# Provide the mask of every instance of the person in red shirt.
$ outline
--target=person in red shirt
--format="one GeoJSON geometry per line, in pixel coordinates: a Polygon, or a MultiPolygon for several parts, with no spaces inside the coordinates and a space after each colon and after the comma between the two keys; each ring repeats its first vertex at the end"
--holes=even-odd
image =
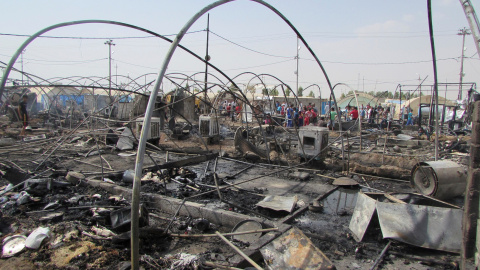
{"type": "Polygon", "coordinates": [[[241,108],[240,104],[237,104],[236,108],[235,109],[236,114],[236,118],[240,118],[241,111],[242,107],[241,108]]]}
{"type": "Polygon", "coordinates": [[[358,111],[357,107],[353,107],[353,111],[352,109],[349,114],[350,115],[352,120],[357,120],[358,118],[358,111]]]}
{"type": "Polygon", "coordinates": [[[311,112],[307,110],[305,113],[304,120],[304,126],[308,126],[310,124],[311,112]]]}
{"type": "Polygon", "coordinates": [[[271,125],[272,123],[272,121],[270,113],[267,113],[265,120],[265,124],[267,125],[271,125]]]}
{"type": "Polygon", "coordinates": [[[229,103],[226,108],[226,113],[227,111],[226,117],[230,117],[232,108],[231,109],[231,104],[229,103]]]}
{"type": "Polygon", "coordinates": [[[318,116],[314,109],[313,110],[313,106],[312,109],[310,111],[311,115],[310,118],[310,122],[314,125],[318,124],[317,123],[317,116],[318,116]]]}

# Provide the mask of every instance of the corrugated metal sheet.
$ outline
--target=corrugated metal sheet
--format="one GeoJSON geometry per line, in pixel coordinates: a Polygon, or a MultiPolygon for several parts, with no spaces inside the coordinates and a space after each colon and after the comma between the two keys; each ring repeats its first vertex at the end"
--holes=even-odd
{"type": "MultiPolygon", "coordinates": [[[[382,233],[384,238],[394,239],[405,243],[421,247],[458,253],[460,252],[461,241],[462,237],[461,224],[463,213],[461,209],[451,207],[442,207],[426,205],[425,201],[429,201],[429,197],[422,197],[422,205],[406,203],[393,203],[383,199],[377,200],[361,192],[359,192],[355,209],[349,227],[357,241],[362,241],[365,233],[375,212],[377,213],[382,233]]],[[[439,200],[432,200],[432,204],[439,205],[439,200]]]]}

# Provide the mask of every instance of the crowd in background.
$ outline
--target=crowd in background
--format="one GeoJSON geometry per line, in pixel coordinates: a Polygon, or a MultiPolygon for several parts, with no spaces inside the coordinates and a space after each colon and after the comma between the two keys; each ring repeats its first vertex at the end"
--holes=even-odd
{"type": "Polygon", "coordinates": [[[298,127],[312,125],[319,125],[318,117],[319,115],[318,111],[314,104],[310,103],[307,105],[303,105],[301,102],[297,108],[292,104],[288,105],[287,103],[281,103],[277,101],[275,105],[276,110],[276,114],[285,117],[285,127],[298,127]]]}
{"type": "MultiPolygon", "coordinates": [[[[327,103],[324,108],[325,113],[323,115],[317,109],[315,103],[309,103],[307,106],[301,103],[297,106],[285,102],[281,103],[278,100],[275,104],[275,109],[271,114],[267,112],[264,116],[264,124],[273,124],[272,116],[284,118],[283,125],[286,127],[299,127],[311,125],[316,126],[327,127],[333,130],[337,119],[337,111],[334,106],[327,103]]],[[[380,105],[376,106],[372,106],[369,104],[365,106],[361,104],[360,108],[353,106],[347,106],[343,109],[339,106],[338,111],[343,121],[364,121],[370,124],[376,124],[380,129],[390,128],[394,115],[394,108],[387,107],[385,108],[380,105]]],[[[233,121],[240,117],[242,111],[242,107],[234,101],[225,101],[220,104],[220,110],[224,112],[224,116],[229,118],[233,121]]],[[[406,120],[406,125],[413,125],[414,119],[411,108],[403,106],[400,113],[400,118],[402,121],[406,120]]]]}

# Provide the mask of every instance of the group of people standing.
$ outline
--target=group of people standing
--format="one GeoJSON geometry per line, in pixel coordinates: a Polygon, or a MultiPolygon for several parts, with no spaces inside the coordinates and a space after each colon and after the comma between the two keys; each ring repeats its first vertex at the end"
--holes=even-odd
{"type": "MultiPolygon", "coordinates": [[[[344,111],[339,107],[340,116],[346,121],[366,120],[370,124],[378,124],[382,128],[390,128],[391,124],[393,120],[393,112],[390,107],[384,108],[379,105],[375,107],[369,104],[366,106],[361,106],[359,111],[358,107],[352,106],[346,106],[344,111]]],[[[333,128],[337,119],[337,112],[334,107],[331,107],[327,104],[325,108],[326,115],[330,118],[329,119],[328,127],[333,130],[333,128]]],[[[408,116],[410,120],[407,121],[407,125],[412,123],[411,119],[412,117],[411,112],[408,116]]]]}
{"type": "MultiPolygon", "coordinates": [[[[344,113],[339,106],[339,112],[342,114],[339,116],[344,117],[345,122],[346,121],[356,121],[360,117],[362,120],[365,116],[365,111],[363,108],[359,111],[357,107],[352,106],[347,106],[344,113]]],[[[337,112],[333,106],[330,108],[329,104],[327,103],[325,107],[325,114],[329,117],[329,121],[327,125],[328,128],[333,130],[334,128],[335,122],[337,119],[337,112]]]]}
{"type": "Polygon", "coordinates": [[[315,104],[310,103],[307,105],[300,104],[297,108],[292,104],[289,105],[285,103],[279,104],[281,103],[277,101],[275,105],[277,114],[285,117],[285,127],[292,127],[296,126],[297,127],[306,126],[311,124],[316,126],[318,122],[318,111],[315,106],[315,104]]]}
{"type": "Polygon", "coordinates": [[[241,112],[241,105],[236,103],[235,101],[229,102],[226,99],[224,102],[220,104],[219,109],[221,112],[225,112],[224,114],[226,118],[231,118],[232,122],[236,122],[236,119],[241,112]]]}
{"type": "MultiPolygon", "coordinates": [[[[337,120],[337,110],[328,103],[325,106],[325,115],[321,116],[318,111],[314,102],[307,105],[299,104],[299,106],[294,106],[294,104],[281,103],[276,100],[274,115],[284,117],[284,127],[299,127],[311,125],[320,126],[325,126],[333,130],[337,120]]],[[[346,106],[344,110],[339,106],[338,111],[343,121],[366,121],[370,124],[377,124],[381,129],[390,128],[393,121],[393,110],[389,107],[384,108],[380,105],[376,106],[372,106],[369,104],[365,106],[361,104],[360,108],[353,106],[346,106]]],[[[229,102],[225,100],[220,106],[220,110],[224,112],[225,117],[231,118],[232,121],[236,121],[242,110],[241,105],[233,101],[229,102]]],[[[401,115],[401,119],[407,118],[406,125],[413,125],[413,116],[412,111],[408,108],[402,108],[401,115]]],[[[264,120],[265,124],[272,124],[272,115],[266,114],[264,120]]]]}

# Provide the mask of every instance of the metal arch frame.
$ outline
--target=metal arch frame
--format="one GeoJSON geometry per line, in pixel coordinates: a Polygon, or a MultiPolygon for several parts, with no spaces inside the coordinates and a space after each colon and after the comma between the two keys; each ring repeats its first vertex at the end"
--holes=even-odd
{"type": "MultiPolygon", "coordinates": [[[[239,90],[240,94],[244,99],[245,100],[245,104],[249,106],[251,109],[253,113],[254,109],[253,105],[249,102],[247,97],[240,88],[236,85],[234,86],[239,90]]],[[[260,80],[261,84],[265,86],[265,85],[260,77],[256,74],[252,72],[244,72],[239,74],[238,74],[234,77],[231,79],[234,80],[244,74],[251,74],[258,78],[260,80]]],[[[232,91],[229,88],[228,91],[229,92],[235,97],[237,97],[237,94],[232,91]]],[[[263,134],[263,130],[261,126],[261,124],[257,118],[258,125],[259,123],[261,133],[263,134]]],[[[254,79],[252,77],[249,82],[254,79]]],[[[248,126],[248,121],[247,123],[247,128],[248,126]]],[[[233,1],[235,0],[231,0],[229,1],[233,1]]],[[[247,86],[248,88],[248,84],[247,82],[247,86]]]]}
{"type": "MultiPolygon", "coordinates": [[[[207,95],[207,99],[201,98],[203,97],[196,96],[200,101],[206,104],[209,102],[212,104],[209,106],[215,109],[216,100],[219,94],[223,93],[228,91],[223,88],[228,86],[214,74],[208,72],[208,76],[209,74],[212,78],[213,77],[219,81],[219,83],[207,82],[207,84],[211,84],[213,86],[208,87],[199,93],[207,92],[211,90],[213,94],[214,93],[212,89],[212,88],[217,86],[221,88],[213,101],[207,95]]],[[[192,85],[198,86],[200,89],[205,86],[198,83],[201,80],[197,80],[193,78],[199,74],[204,74],[205,72],[201,71],[203,72],[197,72],[189,76],[189,75],[182,73],[174,72],[176,73],[170,73],[167,75],[177,74],[182,75],[186,77],[184,80],[188,82],[188,81],[192,81],[193,83],[192,85]]],[[[195,95],[195,93],[190,93],[191,95],[195,95]]],[[[203,79],[201,82],[204,83],[203,79]]],[[[173,92],[172,90],[168,93],[173,92]]]]}
{"type": "Polygon", "coordinates": [[[319,98],[321,101],[321,87],[317,84],[312,84],[303,89],[304,90],[306,90],[311,87],[316,86],[318,87],[319,93],[319,98]]]}
{"type": "MultiPolygon", "coordinates": [[[[229,88],[225,89],[221,94],[225,93],[229,93],[234,96],[234,98],[241,100],[245,105],[250,107],[252,111],[254,111],[254,107],[253,106],[250,102],[247,97],[241,89],[235,84],[233,84],[234,87],[239,90],[239,93],[236,93],[229,88]]],[[[245,72],[237,75],[231,79],[232,81],[239,77],[241,75],[246,74],[248,73],[253,75],[258,78],[261,82],[261,84],[265,86],[265,85],[261,79],[257,74],[250,72],[245,72]]],[[[261,134],[263,134],[265,142],[266,144],[266,140],[265,133],[263,130],[260,120],[256,118],[257,121],[260,129],[261,134]]],[[[215,102],[216,102],[219,96],[217,96],[214,101],[215,102]]],[[[214,78],[218,79],[221,83],[221,80],[216,77],[214,78]]],[[[248,126],[248,121],[247,123],[247,128],[248,126]]],[[[225,82],[224,85],[226,86],[225,82]]],[[[268,153],[267,156],[268,158],[268,153]]]]}
{"type": "MultiPolygon", "coordinates": [[[[248,81],[247,86],[248,88],[249,83],[255,78],[258,78],[262,85],[266,88],[265,84],[261,78],[260,76],[264,75],[267,76],[271,77],[277,80],[287,87],[287,88],[292,89],[288,84],[286,84],[281,80],[275,76],[270,74],[258,74],[251,72],[243,72],[232,78],[235,79],[245,74],[249,74],[254,75],[254,78],[253,78],[248,81]]],[[[291,91],[293,94],[296,100],[298,104],[299,102],[298,98],[294,91],[291,91]]],[[[247,103],[251,108],[253,112],[254,110],[253,106],[249,103],[245,95],[245,99],[247,100],[247,103]]],[[[282,86],[282,92],[284,96],[286,101],[287,101],[287,97],[283,88],[282,86]]],[[[263,134],[263,130],[261,127],[261,123],[260,125],[260,130],[263,134]]],[[[267,96],[270,97],[270,96],[267,92],[267,96]]],[[[257,85],[259,84],[254,84],[257,85]]]]}
{"type": "MultiPolygon", "coordinates": [[[[354,92],[354,96],[356,101],[357,109],[358,111],[359,105],[359,104],[356,90],[347,84],[343,83],[339,83],[335,84],[334,88],[340,85],[345,86],[349,88],[354,92]]],[[[359,115],[358,120],[359,124],[360,142],[360,152],[362,149],[362,121],[359,115]]],[[[344,160],[344,150],[343,135],[341,140],[342,144],[342,154],[344,160]]],[[[338,112],[338,109],[337,110],[338,112]]]]}
{"type": "MultiPolygon", "coordinates": [[[[261,81],[264,86],[265,86],[262,79],[260,77],[261,75],[265,75],[273,78],[277,80],[283,84],[284,85],[291,89],[292,89],[289,85],[285,83],[281,80],[275,76],[270,74],[256,74],[252,72],[247,72],[249,71],[238,74],[231,79],[235,79],[245,74],[251,74],[253,75],[261,81]]],[[[291,91],[294,96],[295,100],[296,98],[297,102],[299,102],[298,98],[294,91],[291,91]]],[[[251,81],[253,78],[250,80],[251,81]]]]}
{"type": "MultiPolygon", "coordinates": [[[[168,80],[175,85],[176,85],[176,89],[168,93],[177,93],[179,89],[181,89],[186,92],[190,94],[190,96],[182,99],[180,100],[184,100],[187,98],[194,97],[196,96],[191,95],[190,91],[188,91],[186,87],[182,86],[182,84],[179,84],[173,80],[167,77],[168,80]]],[[[182,118],[191,126],[193,126],[193,122],[192,124],[185,116],[181,114],[177,111],[173,109],[173,106],[167,106],[169,105],[165,106],[168,108],[168,107],[182,118]]],[[[209,151],[207,143],[205,141],[202,136],[199,136],[200,140],[201,140],[205,147],[206,151],[209,151]]],[[[186,81],[188,84],[188,80],[184,80],[182,83],[186,81]]]]}
{"type": "MultiPolygon", "coordinates": [[[[17,71],[15,72],[21,73],[29,79],[33,81],[34,83],[39,84],[36,80],[31,77],[33,77],[45,82],[50,83],[49,80],[50,79],[45,79],[36,75],[28,73],[29,72],[23,72],[15,68],[12,68],[12,70],[17,71]]],[[[44,91],[43,86],[39,86],[41,87],[41,91],[45,93],[46,95],[45,89],[44,91]]],[[[1,61],[0,62],[2,64],[8,65],[7,64],[1,61]]],[[[2,93],[1,95],[0,93],[0,97],[4,94],[2,93]]]]}
{"type": "MultiPolygon", "coordinates": [[[[218,121],[217,109],[215,107],[215,103],[219,95],[226,92],[229,92],[227,85],[219,78],[214,74],[208,72],[207,74],[213,77],[219,81],[219,83],[207,82],[207,84],[211,84],[211,86],[197,93],[186,91],[191,95],[198,99],[213,110],[215,111],[215,116],[218,121]],[[207,96],[207,100],[197,94],[210,91],[210,90],[214,93],[211,89],[214,87],[221,87],[218,93],[215,97],[213,101],[207,96]]],[[[193,74],[189,76],[189,75],[182,73],[177,72],[173,73],[170,73],[166,75],[178,74],[186,77],[183,81],[192,81],[194,85],[198,86],[200,89],[205,86],[199,84],[199,80],[194,79],[194,75],[195,76],[199,74],[203,74],[206,72],[198,72],[193,74]]],[[[167,79],[175,84],[170,77],[167,79]]],[[[170,93],[176,91],[175,89],[171,91],[167,93],[170,93]]],[[[175,79],[180,79],[179,77],[175,79]]],[[[205,81],[200,81],[203,83],[205,81]]]]}
{"type": "MultiPolygon", "coordinates": [[[[132,269],[139,269],[138,255],[139,237],[138,223],[139,211],[140,180],[139,177],[143,163],[146,144],[146,134],[149,130],[149,124],[157,93],[169,62],[172,57],[175,50],[188,29],[206,12],[216,7],[235,0],[221,0],[207,6],[191,18],[183,28],[179,32],[172,43],[167,53],[152,93],[150,96],[147,108],[138,150],[133,188],[132,205],[132,269]]],[[[157,36],[157,34],[143,28],[128,24],[119,22],[103,20],[86,20],[82,21],[76,21],[57,24],[41,30],[30,37],[24,42],[12,57],[4,72],[0,85],[0,97],[3,93],[7,78],[14,64],[23,50],[35,39],[46,32],[58,28],[72,25],[92,23],[103,23],[124,26],[146,32],[157,36]]],[[[324,68],[313,51],[295,27],[290,22],[287,18],[272,6],[261,0],[250,0],[268,8],[275,13],[285,21],[297,35],[298,37],[307,48],[318,63],[328,83],[337,111],[336,101],[332,86],[324,68]]]]}
{"type": "MultiPolygon", "coordinates": [[[[248,86],[252,80],[257,79],[261,82],[260,83],[253,85],[255,86],[261,84],[265,90],[266,86],[264,82],[260,76],[265,75],[273,77],[277,79],[277,78],[271,75],[267,74],[261,74],[259,75],[255,73],[251,72],[244,72],[235,76],[234,78],[237,78],[242,75],[246,74],[250,74],[254,75],[254,77],[250,79],[246,85],[247,89],[249,87],[248,86]]],[[[262,134],[264,141],[265,145],[267,145],[266,134],[267,133],[263,130],[262,125],[258,117],[255,117],[258,123],[260,132],[262,134]]],[[[251,108],[252,112],[252,117],[255,110],[254,106],[249,102],[247,97],[240,91],[243,96],[245,97],[246,103],[251,108]]],[[[270,162],[269,150],[268,151],[268,148],[265,149],[268,160],[270,162]]],[[[267,95],[271,109],[270,95],[269,94],[267,90],[267,95]]],[[[245,110],[245,117],[247,120],[247,113],[245,110]]],[[[246,121],[247,125],[248,128],[248,121],[246,121]]],[[[265,96],[263,93],[262,91],[262,95],[265,96]]],[[[251,96],[254,98],[254,95],[251,96]]],[[[264,112],[263,110],[262,108],[262,112],[264,112]]]]}
{"type": "MultiPolygon", "coordinates": [[[[138,30],[152,35],[160,38],[171,43],[174,43],[171,39],[154,32],[147,29],[130,24],[115,21],[103,20],[83,20],[79,21],[74,21],[61,23],[50,26],[39,31],[28,38],[17,50],[10,60],[4,71],[0,85],[0,96],[4,95],[3,94],[7,79],[16,61],[24,49],[35,39],[48,31],[63,27],[82,24],[100,23],[116,25],[130,28],[138,30]]],[[[205,63],[224,76],[233,84],[235,85],[234,81],[229,78],[226,74],[215,66],[211,64],[207,61],[190,50],[182,45],[177,44],[175,47],[179,47],[201,61],[205,63]]]]}
{"type": "MultiPolygon", "coordinates": [[[[287,86],[286,87],[291,89],[291,87],[280,79],[273,75],[269,74],[258,74],[260,75],[255,75],[262,83],[265,87],[265,85],[260,77],[261,76],[266,76],[271,77],[275,79],[281,83],[282,92],[288,107],[288,99],[284,90],[283,85],[287,86]]],[[[299,132],[296,125],[293,125],[295,130],[295,133],[297,137],[304,156],[306,156],[303,143],[299,135],[299,132]]],[[[297,104],[300,104],[300,100],[298,99],[298,95],[296,95],[294,91],[290,91],[293,93],[294,97],[296,100],[297,104]]],[[[267,93],[268,98],[271,96],[267,93]]]]}
{"type": "MultiPolygon", "coordinates": [[[[157,94],[169,63],[175,51],[183,37],[191,26],[204,14],[215,7],[216,7],[235,0],[220,0],[208,5],[193,16],[178,33],[171,45],[166,55],[158,76],[157,80],[149,100],[147,107],[141,135],[138,148],[136,162],[135,174],[132,193],[131,215],[131,257],[132,269],[139,270],[139,225],[138,223],[139,215],[140,193],[142,168],[144,159],[144,155],[146,148],[146,141],[149,130],[150,121],[157,94]]],[[[297,36],[307,48],[314,57],[321,69],[329,85],[336,109],[338,112],[335,96],[333,92],[333,88],[327,75],[325,70],[316,55],[298,31],[283,14],[267,3],[261,0],[250,0],[268,8],[284,20],[297,35],[297,36]]],[[[339,121],[341,132],[341,127],[340,116],[337,114],[339,121]]]]}
{"type": "MultiPolygon", "coordinates": [[[[59,94],[59,93],[53,96],[54,97],[49,96],[44,87],[52,87],[51,84],[53,84],[49,81],[52,79],[48,79],[42,78],[33,74],[32,74],[25,72],[20,71],[14,68],[11,68],[15,71],[21,73],[36,84],[36,86],[40,88],[41,92],[43,92],[45,95],[49,100],[49,104],[47,113],[50,115],[50,109],[53,98],[54,100],[59,94]],[[40,81],[48,83],[50,85],[42,85],[34,79],[31,77],[34,77],[40,80],[40,81]]],[[[24,86],[22,87],[26,88],[28,87],[24,86]]],[[[32,86],[30,85],[29,85],[30,87],[32,86]]],[[[16,87],[18,86],[13,86],[16,87]]]]}
{"type": "MultiPolygon", "coordinates": [[[[65,80],[76,83],[80,83],[78,82],[83,79],[92,82],[87,87],[86,83],[83,87],[83,88],[87,88],[87,92],[88,90],[89,92],[88,87],[92,87],[92,89],[93,89],[93,85],[97,85],[96,89],[97,88],[104,88],[100,83],[100,81],[105,79],[105,77],[96,77],[98,76],[89,77],[72,76],[68,77],[60,78],[62,77],[57,77],[51,78],[57,80],[53,82],[60,82],[61,80],[65,80]],[[96,80],[93,79],[98,79],[96,80]]],[[[94,98],[96,104],[97,100],[95,98],[94,89],[91,94],[94,98]]],[[[92,112],[96,113],[97,112],[97,108],[95,103],[94,111],[92,112]]],[[[59,93],[54,96],[54,100],[59,94],[59,93]]],[[[49,114],[50,112],[51,106],[49,106],[49,114]]],[[[113,100],[113,102],[109,104],[109,105],[115,102],[113,100]]],[[[67,85],[65,86],[69,86],[71,85],[67,85]]]]}

